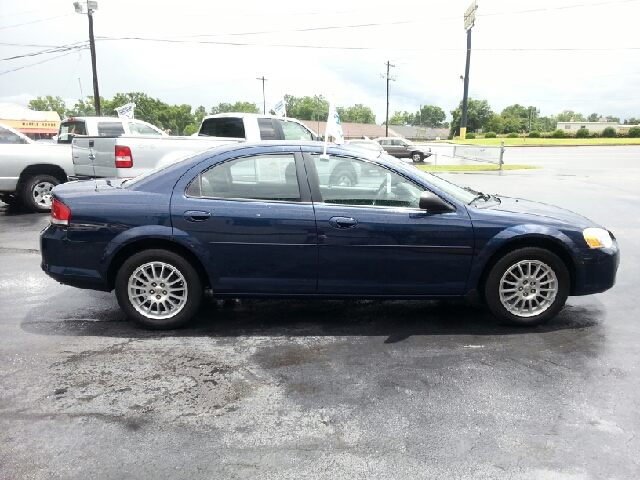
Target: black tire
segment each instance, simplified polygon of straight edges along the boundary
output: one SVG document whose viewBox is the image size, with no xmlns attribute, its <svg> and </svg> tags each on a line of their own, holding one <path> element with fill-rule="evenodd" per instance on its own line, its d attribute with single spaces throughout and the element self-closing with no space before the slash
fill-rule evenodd
<svg viewBox="0 0 640 480">
<path fill-rule="evenodd" d="M 356 177 L 354 172 L 350 168 L 342 167 L 338 165 L 335 170 L 330 177 L 329 184 L 333 186 L 356 186 Z"/>
<path fill-rule="evenodd" d="M 415 151 L 413 152 L 412 152 L 410 157 L 413 163 L 418 163 L 422 162 L 423 158 L 423 154 L 420 152 Z"/>
<path fill-rule="evenodd" d="M 545 249 L 533 247 L 526 247 L 511 252 L 498 260 L 489 273 L 485 285 L 485 299 L 490 310 L 501 323 L 519 326 L 529 326 L 538 325 L 549 321 L 562 309 L 567 299 L 570 287 L 570 278 L 566 265 L 557 255 Z"/>
<path fill-rule="evenodd" d="M 18 206 L 22 204 L 22 199 L 18 196 L 7 194 L 2 194 L 4 195 L 0 195 L 0 200 L 10 206 Z"/>
<path fill-rule="evenodd" d="M 115 292 L 120 307 L 130 319 L 147 328 L 154 329 L 175 329 L 187 323 L 196 313 L 201 302 L 203 290 L 199 276 L 193 266 L 181 256 L 170 251 L 159 249 L 153 249 L 140 252 L 127 259 L 118 271 L 115 284 Z M 173 285 L 173 296 L 169 286 Z M 133 292 L 130 296 L 130 286 Z M 149 275 L 156 275 L 155 279 Z"/>
<path fill-rule="evenodd" d="M 52 201 L 51 194 L 51 190 L 57 185 L 61 183 L 57 178 L 49 175 L 38 174 L 27 179 L 23 185 L 21 192 L 21 197 L 26 208 L 32 211 L 39 212 L 47 212 L 51 210 L 51 205 Z"/>
</svg>

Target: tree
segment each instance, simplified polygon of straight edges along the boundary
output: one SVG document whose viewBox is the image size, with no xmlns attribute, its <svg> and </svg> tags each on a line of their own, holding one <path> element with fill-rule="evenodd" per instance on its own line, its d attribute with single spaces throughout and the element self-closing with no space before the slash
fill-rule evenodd
<svg viewBox="0 0 640 480">
<path fill-rule="evenodd" d="M 237 101 L 237 102 L 233 104 L 227 103 L 221 103 L 217 106 L 211 108 L 210 114 L 214 114 L 230 112 L 259 113 L 262 111 L 257 107 L 255 103 Z"/>
<path fill-rule="evenodd" d="M 199 106 L 194 112 L 194 116 L 195 124 L 199 125 L 207 114 L 206 110 L 204 106 Z"/>
<path fill-rule="evenodd" d="M 471 98 L 468 99 L 467 118 L 467 131 L 474 132 L 484 127 L 493 114 L 487 100 L 474 100 Z M 450 135 L 455 135 L 459 134 L 462 111 L 462 100 L 457 108 L 451 112 L 452 116 L 451 129 Z"/>
<path fill-rule="evenodd" d="M 640 123 L 640 118 L 636 118 L 632 117 L 628 119 L 625 119 L 624 124 L 629 125 L 639 125 Z"/>
<path fill-rule="evenodd" d="M 587 117 L 587 121 L 590 122 L 598 122 L 600 118 L 600 115 L 597 113 L 592 113 Z"/>
<path fill-rule="evenodd" d="M 362 104 L 357 104 L 349 108 L 338 107 L 336 108 L 342 122 L 373 124 L 375 123 L 375 116 L 372 111 L 370 107 L 367 107 Z"/>
<path fill-rule="evenodd" d="M 435 128 L 443 127 L 443 123 L 446 118 L 446 113 L 440 107 L 436 106 L 429 105 L 425 105 L 417 112 L 413 120 L 412 124 L 425 126 Z"/>
<path fill-rule="evenodd" d="M 86 100 L 80 99 L 75 103 L 74 107 L 66 112 L 67 117 L 76 116 L 95 116 L 95 104 L 93 96 L 88 96 Z M 101 96 L 101 107 L 104 101 Z"/>
<path fill-rule="evenodd" d="M 488 132 L 493 132 L 497 134 L 500 134 L 504 132 L 504 120 L 501 115 L 493 114 L 487 122 L 485 127 Z"/>
<path fill-rule="evenodd" d="M 545 132 L 553 132 L 556 128 L 558 122 L 557 118 L 552 116 L 550 117 L 541 117 L 537 118 L 531 130 Z"/>
<path fill-rule="evenodd" d="M 67 108 L 64 101 L 60 96 L 53 97 L 48 95 L 43 98 L 38 97 L 34 100 L 29 100 L 29 108 L 36 111 L 56 111 L 62 120 L 66 117 Z"/>
<path fill-rule="evenodd" d="M 286 112 L 287 116 L 301 120 L 319 120 L 326 121 L 328 116 L 329 108 L 329 102 L 321 95 L 316 95 L 312 97 L 308 96 L 302 97 L 296 97 L 289 95 L 285 95 L 284 97 Z"/>
<path fill-rule="evenodd" d="M 605 118 L 607 122 L 609 122 L 620 123 L 620 118 L 618 117 L 614 117 L 610 115 L 606 117 Z"/>
<path fill-rule="evenodd" d="M 393 116 L 389 119 L 389 125 L 404 125 L 408 123 L 407 118 L 409 114 L 405 110 L 405 112 L 396 111 Z"/>
<path fill-rule="evenodd" d="M 557 122 L 569 122 L 574 121 L 578 122 L 582 121 L 586 121 L 585 117 L 581 114 L 575 112 L 571 110 L 565 110 L 559 114 L 558 114 L 556 118 Z"/>
</svg>

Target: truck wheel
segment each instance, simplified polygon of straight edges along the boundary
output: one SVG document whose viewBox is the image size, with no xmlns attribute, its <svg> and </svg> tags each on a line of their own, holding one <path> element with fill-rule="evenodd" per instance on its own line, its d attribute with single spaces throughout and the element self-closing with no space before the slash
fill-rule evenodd
<svg viewBox="0 0 640 480">
<path fill-rule="evenodd" d="M 51 190 L 61 182 L 54 177 L 49 175 L 40 174 L 29 178 L 25 181 L 21 194 L 23 202 L 28 209 L 37 212 L 45 212 L 50 211 L 52 202 Z"/>
<path fill-rule="evenodd" d="M 329 185 L 334 186 L 346 186 L 348 187 L 356 185 L 356 178 L 355 173 L 352 168 L 343 164 L 338 164 L 335 168 L 330 177 L 329 181 Z"/>
<path fill-rule="evenodd" d="M 423 160 L 423 156 L 421 152 L 412 152 L 411 157 L 413 163 L 418 163 L 422 161 Z"/>
<path fill-rule="evenodd" d="M 570 288 L 570 278 L 567 268 L 561 259 L 553 253 L 542 248 L 526 247 L 508 253 L 497 262 L 488 275 L 485 286 L 485 296 L 489 309 L 501 323 L 519 326 L 530 326 L 542 324 L 554 317 L 563 307 L 567 299 Z"/>
<path fill-rule="evenodd" d="M 172 329 L 177 328 L 188 322 L 198 309 L 202 298 L 202 285 L 199 277 L 193 266 L 181 256 L 168 250 L 152 249 L 140 252 L 127 259 L 119 270 L 115 281 L 115 293 L 120 306 L 127 316 L 142 326 L 153 329 Z"/>
</svg>

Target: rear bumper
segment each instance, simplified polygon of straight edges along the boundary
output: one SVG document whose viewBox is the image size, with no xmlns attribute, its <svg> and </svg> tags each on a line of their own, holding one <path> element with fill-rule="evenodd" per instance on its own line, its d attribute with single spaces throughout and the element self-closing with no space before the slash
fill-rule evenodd
<svg viewBox="0 0 640 480">
<path fill-rule="evenodd" d="M 106 279 L 102 276 L 100 268 L 102 253 L 106 244 L 99 242 L 85 243 L 86 248 L 78 248 L 77 242 L 72 242 L 67 239 L 67 233 L 65 228 L 50 225 L 41 232 L 40 239 L 40 247 L 42 259 L 40 268 L 49 276 L 60 283 L 80 288 L 105 291 L 109 291 Z"/>
</svg>

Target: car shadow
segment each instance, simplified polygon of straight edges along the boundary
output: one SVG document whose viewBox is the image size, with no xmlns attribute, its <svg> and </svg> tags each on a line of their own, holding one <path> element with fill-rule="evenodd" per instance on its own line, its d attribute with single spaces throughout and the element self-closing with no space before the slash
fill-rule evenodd
<svg viewBox="0 0 640 480">
<path fill-rule="evenodd" d="M 121 337 L 131 339 L 174 337 L 208 337 L 217 338 L 249 336 L 284 337 L 325 336 L 369 336 L 386 337 L 384 343 L 397 343 L 414 336 L 455 335 L 488 336 L 537 334 L 562 330 L 580 330 L 600 324 L 605 314 L 599 304 L 575 306 L 567 305 L 556 318 L 544 325 L 532 327 L 515 327 L 500 325 L 486 309 L 472 306 L 460 301 L 411 301 L 301 300 L 239 300 L 221 301 L 207 298 L 193 320 L 183 328 L 165 331 L 157 331 L 145 329 L 128 320 L 114 301 L 101 306 L 93 311 L 84 310 L 72 316 L 64 312 L 47 311 L 46 315 L 36 308 L 20 324 L 25 332 L 44 335 Z"/>
</svg>

